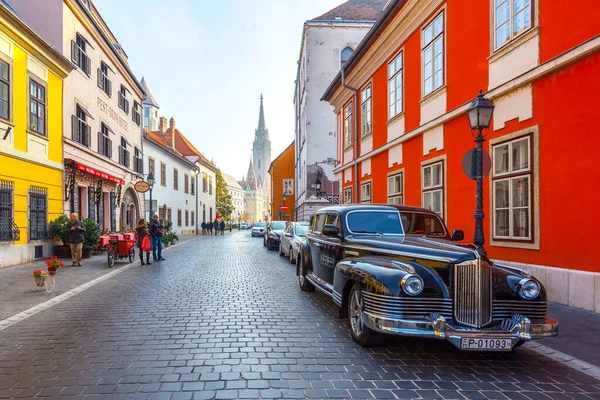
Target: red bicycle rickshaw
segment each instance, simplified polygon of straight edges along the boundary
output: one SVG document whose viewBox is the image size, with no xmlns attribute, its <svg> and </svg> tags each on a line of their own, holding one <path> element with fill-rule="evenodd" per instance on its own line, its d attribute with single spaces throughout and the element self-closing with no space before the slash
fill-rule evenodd
<svg viewBox="0 0 600 400">
<path fill-rule="evenodd" d="M 128 258 L 131 264 L 135 258 L 135 247 L 136 239 L 134 234 L 126 234 L 124 235 L 110 235 L 109 243 L 106 245 L 108 262 L 109 267 L 112 268 L 117 260 L 123 260 Z"/>
</svg>

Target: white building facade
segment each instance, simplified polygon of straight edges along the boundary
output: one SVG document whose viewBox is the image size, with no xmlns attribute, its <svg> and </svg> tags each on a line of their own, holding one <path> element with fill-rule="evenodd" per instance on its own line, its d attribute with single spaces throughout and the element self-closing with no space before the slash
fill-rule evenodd
<svg viewBox="0 0 600 400">
<path fill-rule="evenodd" d="M 67 185 L 64 207 L 64 213 L 76 212 L 83 217 L 96 220 L 105 231 L 121 231 L 133 229 L 143 214 L 143 196 L 135 191 L 133 187 L 136 181 L 143 179 L 141 108 L 144 91 L 129 67 L 126 54 L 90 0 L 33 0 L 27 1 L 9 0 L 10 5 L 26 21 L 78 67 L 64 82 L 63 108 L 65 181 Z"/>
<path fill-rule="evenodd" d="M 228 191 L 231 196 L 234 209 L 231 216 L 233 221 L 238 222 L 241 220 L 245 213 L 245 191 L 235 179 L 233 176 L 223 173 L 222 175 L 226 182 Z"/>
<path fill-rule="evenodd" d="M 333 169 L 336 164 L 336 136 L 339 131 L 332 106 L 320 99 L 332 80 L 340 70 L 341 66 L 349 57 L 382 12 L 386 2 L 385 0 L 351 0 L 315 19 L 305 22 L 303 29 L 294 100 L 295 112 L 295 160 L 296 182 L 295 199 L 296 221 L 307 221 L 314 212 L 327 204 L 339 202 L 340 190 L 340 182 L 334 177 Z M 322 188 L 317 192 L 315 184 L 318 178 Z"/>
</svg>

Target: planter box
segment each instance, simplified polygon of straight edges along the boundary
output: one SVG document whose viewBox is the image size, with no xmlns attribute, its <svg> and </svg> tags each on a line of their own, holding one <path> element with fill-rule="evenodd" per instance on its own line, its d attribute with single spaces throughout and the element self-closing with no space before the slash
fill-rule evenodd
<svg viewBox="0 0 600 400">
<path fill-rule="evenodd" d="M 53 254 L 59 258 L 69 258 L 71 257 L 71 253 L 70 246 L 68 245 L 65 245 L 61 246 L 54 246 L 53 249 Z"/>
<path fill-rule="evenodd" d="M 87 259 L 91 258 L 92 250 L 93 249 L 83 249 L 82 252 L 82 259 Z"/>
</svg>

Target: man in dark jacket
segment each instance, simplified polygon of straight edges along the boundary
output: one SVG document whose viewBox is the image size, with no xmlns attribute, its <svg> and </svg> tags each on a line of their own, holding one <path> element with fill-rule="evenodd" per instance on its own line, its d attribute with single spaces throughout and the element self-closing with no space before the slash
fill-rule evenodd
<svg viewBox="0 0 600 400">
<path fill-rule="evenodd" d="M 158 214 L 154 214 L 151 222 L 150 223 L 150 234 L 151 242 L 153 257 L 154 261 L 160 261 L 165 260 L 162 256 L 162 244 L 163 228 L 158 219 Z"/>
<path fill-rule="evenodd" d="M 66 228 L 70 233 L 70 244 L 72 260 L 72 266 L 82 266 L 82 249 L 84 240 L 84 236 L 85 228 L 82 222 L 78 220 L 78 215 L 74 212 L 71 216 L 71 220 L 66 224 Z"/>
<path fill-rule="evenodd" d="M 224 235 L 225 225 L 226 225 L 223 219 L 220 223 L 221 236 L 222 235 Z"/>
<path fill-rule="evenodd" d="M 206 223 L 204 220 L 201 225 L 202 231 L 202 235 L 205 235 L 206 233 L 207 225 L 206 227 Z"/>
<path fill-rule="evenodd" d="M 208 230 L 211 236 L 213 233 L 213 224 L 214 223 L 210 222 L 207 224 Z"/>
</svg>

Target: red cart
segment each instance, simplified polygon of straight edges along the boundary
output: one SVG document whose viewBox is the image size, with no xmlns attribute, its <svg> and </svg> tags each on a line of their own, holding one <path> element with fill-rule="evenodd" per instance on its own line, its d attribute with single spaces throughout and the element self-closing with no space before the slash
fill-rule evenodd
<svg viewBox="0 0 600 400">
<path fill-rule="evenodd" d="M 129 259 L 130 264 L 135 258 L 135 252 L 136 234 L 111 235 L 107 245 L 106 246 L 107 249 L 108 265 L 112 268 L 117 260 Z"/>
</svg>

